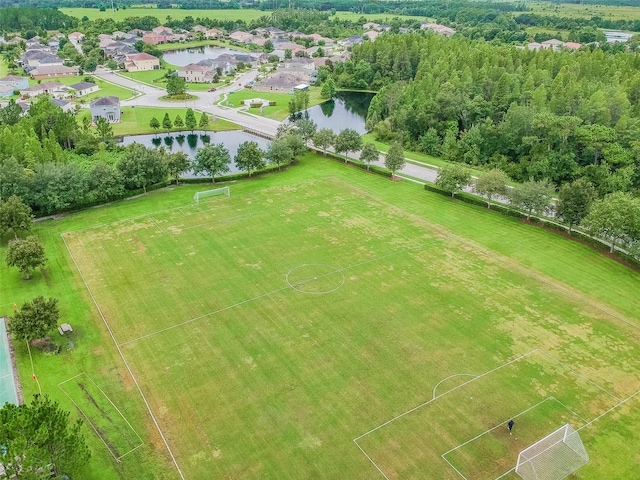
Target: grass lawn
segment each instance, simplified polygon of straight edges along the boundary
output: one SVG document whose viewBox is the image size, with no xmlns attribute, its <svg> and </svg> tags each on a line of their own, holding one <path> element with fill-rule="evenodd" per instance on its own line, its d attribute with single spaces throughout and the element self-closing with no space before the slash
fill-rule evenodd
<svg viewBox="0 0 640 480">
<path fill-rule="evenodd" d="M 161 69 L 136 72 L 118 72 L 122 75 L 129 78 L 158 87 L 164 86 L 166 84 L 166 80 L 165 76 L 168 72 L 168 69 L 162 68 Z"/>
<path fill-rule="evenodd" d="M 176 20 L 182 20 L 188 16 L 195 18 L 199 17 L 204 18 L 213 18 L 223 20 L 242 20 L 249 22 L 264 15 L 269 15 L 270 11 L 262 11 L 255 9 L 203 10 L 163 9 L 158 9 L 151 6 L 120 9 L 114 12 L 109 9 L 101 13 L 98 8 L 61 8 L 60 11 L 68 15 L 80 18 L 87 16 L 89 20 L 102 19 L 112 19 L 116 21 L 121 21 L 129 17 L 155 16 L 161 23 L 166 21 L 167 15 Z"/>
<path fill-rule="evenodd" d="M 366 21 L 381 22 L 388 22 L 395 17 L 403 19 L 414 19 L 420 21 L 435 21 L 435 19 L 430 18 L 426 17 L 407 15 L 397 15 L 389 13 L 371 14 L 364 14 L 349 12 L 340 11 L 336 13 L 336 17 L 342 20 L 358 21 L 362 16 L 368 20 Z"/>
<path fill-rule="evenodd" d="M 134 92 L 128 89 L 102 80 L 94 76 L 91 76 L 91 82 L 96 84 L 100 87 L 98 91 L 82 97 L 72 100 L 75 102 L 82 104 L 89 104 L 93 99 L 109 96 L 115 96 L 123 100 L 133 97 Z M 71 77 L 65 77 L 52 79 L 52 81 L 67 85 L 72 85 L 84 81 L 85 74 L 84 76 Z M 29 85 L 37 85 L 39 81 L 29 78 Z"/>
<path fill-rule="evenodd" d="M 250 89 L 244 89 L 229 94 L 226 102 L 222 102 L 221 105 L 226 105 L 234 107 L 239 107 L 243 105 L 243 101 L 254 98 L 260 98 L 271 101 L 275 101 L 276 105 L 272 107 L 264 107 L 262 114 L 259 108 L 247 109 L 248 112 L 278 120 L 284 120 L 290 115 L 288 105 L 292 95 L 281 93 L 261 92 Z M 315 106 L 327 100 L 320 96 L 320 87 L 309 87 L 310 98 L 309 107 Z"/>
<path fill-rule="evenodd" d="M 640 19 L 640 7 L 626 6 L 594 5 L 582 5 L 577 3 L 573 4 L 568 3 L 558 4 L 547 2 L 527 2 L 527 6 L 533 14 L 556 16 L 570 18 L 591 18 L 596 16 L 606 20 L 636 20 Z"/>
<path fill-rule="evenodd" d="M 376 478 L 377 471 L 358 446 L 391 478 L 458 478 L 440 455 L 455 448 L 446 458 L 469 478 L 493 478 L 514 466 L 516 452 L 566 422 L 580 428 L 640 389 L 639 274 L 587 247 L 521 221 L 427 192 L 411 182 L 395 182 L 310 154 L 285 172 L 231 184 L 231 197 L 216 197 L 195 206 L 192 195 L 206 186 L 182 186 L 37 224 L 34 233 L 44 240 L 50 260 L 44 274 L 24 283 L 17 272 L 0 265 L 3 282 L 0 313 L 10 313 L 12 304 L 42 293 L 60 298 L 63 318 L 74 326 L 74 349 L 49 358 L 34 351 L 35 370 L 45 391 L 71 410 L 73 405 L 56 385 L 83 371 L 127 417 L 144 444 L 116 467 L 105 446 L 91 434 L 95 460 L 85 478 L 160 478 L 172 475 L 154 428 L 80 277 L 81 273 L 136 378 L 186 478 L 290 478 Z M 591 460 L 578 474 L 585 479 L 637 477 L 636 449 L 640 439 L 640 395 L 580 430 Z M 97 425 L 104 425 L 108 443 L 121 451 L 135 444 L 135 435 L 110 425 L 119 422 L 117 415 L 86 401 L 80 403 Z M 18 344 L 17 357 L 25 394 L 34 392 L 28 353 Z M 427 401 L 426 405 L 373 432 L 373 428 Z M 506 435 L 505 421 L 516 418 L 514 437 Z M 87 380 L 87 389 L 100 405 L 107 405 Z M 81 395 L 72 381 L 63 391 Z M 151 473 L 139 475 L 143 466 L 157 465 Z"/>
<path fill-rule="evenodd" d="M 175 120 L 176 115 L 180 115 L 184 121 L 186 113 L 186 108 L 176 108 L 170 107 L 164 108 L 142 107 L 122 107 L 121 122 L 112 125 L 115 136 L 131 135 L 156 133 L 149 125 L 151 120 L 154 116 L 161 124 L 165 113 L 169 113 L 171 120 Z M 241 127 L 224 119 L 216 118 L 215 122 L 210 119 L 209 127 L 205 130 L 214 131 L 224 131 L 241 129 Z M 78 115 L 78 121 L 81 122 L 83 117 L 90 117 L 90 111 L 87 109 L 81 111 Z M 195 111 L 198 122 L 202 113 Z M 175 128 L 171 131 L 179 131 L 180 129 Z"/>
<path fill-rule="evenodd" d="M 4 59 L 5 58 L 0 58 L 0 78 L 2 78 L 8 75 L 8 65 Z"/>
</svg>

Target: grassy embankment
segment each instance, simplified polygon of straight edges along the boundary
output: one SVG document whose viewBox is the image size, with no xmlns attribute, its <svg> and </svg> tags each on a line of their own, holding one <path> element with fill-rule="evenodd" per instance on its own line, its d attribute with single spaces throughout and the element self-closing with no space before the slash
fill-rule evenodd
<svg viewBox="0 0 640 480">
<path fill-rule="evenodd" d="M 49 358 L 34 351 L 35 371 L 44 390 L 71 411 L 73 406 L 56 385 L 82 371 L 106 392 L 146 442 L 120 464 L 111 461 L 104 445 L 87 429 L 95 459 L 83 478 L 173 478 L 151 423 L 60 236 L 63 232 L 76 261 L 136 376 L 187 478 L 285 476 L 293 468 L 300 477 L 370 478 L 377 473 L 351 440 L 394 416 L 431 398 L 434 385 L 451 374 L 482 374 L 538 347 L 562 361 L 558 364 L 539 352 L 486 376 L 360 441 L 384 470 L 410 475 L 417 471 L 441 478 L 453 475 L 439 454 L 518 414 L 519 443 L 499 429 L 453 454 L 452 461 L 471 476 L 511 468 L 511 454 L 565 420 L 580 426 L 617 402 L 584 378 L 624 399 L 639 389 L 638 302 L 640 275 L 590 248 L 521 221 L 427 192 L 408 182 L 395 182 L 310 154 L 284 173 L 233 183 L 231 198 L 219 197 L 194 207 L 191 198 L 203 185 L 174 188 L 37 224 L 34 233 L 44 241 L 50 261 L 44 273 L 25 283 L 16 272 L 0 264 L 3 283 L 0 313 L 9 314 L 12 306 L 38 294 L 59 297 L 63 319 L 74 325 L 73 349 Z M 580 431 L 592 461 L 580 471 L 581 478 L 632 478 L 636 465 L 630 461 L 640 440 L 639 396 Z M 34 393 L 29 357 L 23 345 L 17 345 L 18 364 L 26 395 Z M 471 378 L 456 377 L 437 387 L 439 395 Z"/>
<path fill-rule="evenodd" d="M 161 124 L 165 113 L 169 113 L 172 123 L 178 114 L 185 120 L 186 108 L 174 108 L 170 107 L 166 108 L 142 107 L 122 107 L 121 123 L 112 124 L 114 135 L 118 136 L 156 133 L 149 125 L 152 118 L 156 118 Z M 212 131 L 219 131 L 238 130 L 242 127 L 223 119 L 217 118 L 214 120 L 210 119 L 209 127 L 205 130 Z M 90 117 L 90 110 L 84 110 L 78 114 L 78 122 L 81 122 L 84 117 Z M 170 132 L 175 132 L 184 130 L 184 126 L 182 129 L 173 128 Z M 200 120 L 201 113 L 196 111 L 196 120 Z M 167 131 L 161 127 L 157 133 L 161 134 Z M 203 130 L 198 127 L 197 130 Z"/>
<path fill-rule="evenodd" d="M 251 108 L 247 110 L 248 112 L 277 120 L 284 120 L 290 115 L 288 104 L 292 96 L 286 93 L 281 93 L 261 92 L 248 89 L 244 89 L 229 94 L 226 101 L 221 101 L 219 104 L 236 108 L 243 105 L 243 101 L 255 98 L 259 98 L 276 102 L 276 106 L 264 107 L 262 112 L 257 108 Z M 327 100 L 322 98 L 320 94 L 321 89 L 318 87 L 310 87 L 309 93 L 310 97 L 309 107 L 322 103 Z"/>
<path fill-rule="evenodd" d="M 107 96 L 115 96 L 122 100 L 128 99 L 134 96 L 134 92 L 126 88 L 104 81 L 97 77 L 96 77 L 89 74 L 75 77 L 65 77 L 53 79 L 51 81 L 67 85 L 71 85 L 84 81 L 84 77 L 88 75 L 92 77 L 91 82 L 96 84 L 100 87 L 98 91 L 85 96 L 70 100 L 70 101 L 83 105 L 87 105 L 95 99 Z M 38 80 L 29 79 L 29 85 L 38 85 Z"/>
</svg>

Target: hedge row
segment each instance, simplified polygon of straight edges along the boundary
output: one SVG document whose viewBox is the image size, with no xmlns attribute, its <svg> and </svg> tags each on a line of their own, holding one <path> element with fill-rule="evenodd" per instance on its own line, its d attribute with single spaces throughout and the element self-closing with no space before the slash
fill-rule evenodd
<svg viewBox="0 0 640 480">
<path fill-rule="evenodd" d="M 609 247 L 597 239 L 591 237 L 585 233 L 577 230 L 572 230 L 570 236 L 575 239 L 591 246 L 600 251 L 604 251 L 608 252 Z M 491 203 L 491 211 L 510 216 L 522 219 L 526 219 L 527 215 L 522 212 L 505 205 L 499 204 Z M 453 197 L 466 203 L 487 208 L 488 200 L 463 192 L 459 192 Z M 555 222 L 539 217 L 531 216 L 529 220 L 532 223 L 537 223 L 546 228 L 562 232 L 568 235 L 568 231 L 566 227 Z M 623 261 L 640 268 L 640 259 L 615 249 L 614 255 Z M 431 184 L 424 184 L 425 190 L 452 198 L 450 192 L 445 191 Z"/>
</svg>

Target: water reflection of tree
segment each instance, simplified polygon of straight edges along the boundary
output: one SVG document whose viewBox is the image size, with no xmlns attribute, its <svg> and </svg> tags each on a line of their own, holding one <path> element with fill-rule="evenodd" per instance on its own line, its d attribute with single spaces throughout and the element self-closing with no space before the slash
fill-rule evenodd
<svg viewBox="0 0 640 480">
<path fill-rule="evenodd" d="M 184 143 L 185 139 L 185 135 L 181 134 L 180 134 L 176 136 L 176 140 L 178 144 L 181 148 Z"/>
<path fill-rule="evenodd" d="M 158 137 L 155 137 L 151 139 L 152 144 L 156 147 L 158 147 L 161 145 L 162 141 L 162 139 Z"/>
<path fill-rule="evenodd" d="M 331 100 L 321 103 L 320 106 L 322 112 L 325 117 L 330 117 L 332 116 L 335 109 L 335 102 L 332 98 Z"/>
<path fill-rule="evenodd" d="M 353 113 L 363 118 L 366 118 L 369 106 L 374 95 L 369 93 L 359 92 L 339 92 L 336 96 L 342 103 L 346 111 Z"/>
<path fill-rule="evenodd" d="M 200 135 L 200 138 L 204 145 L 205 144 L 210 144 L 211 140 L 211 139 L 210 135 L 206 134 L 202 134 L 204 135 Z"/>
<path fill-rule="evenodd" d="M 175 139 L 171 136 L 167 136 L 165 137 L 164 138 L 164 142 L 167 147 L 171 150 L 173 146 L 174 140 Z"/>
<path fill-rule="evenodd" d="M 194 150 L 197 148 L 198 142 L 198 135 L 194 134 L 188 134 L 187 137 L 187 143 L 190 149 Z"/>
</svg>

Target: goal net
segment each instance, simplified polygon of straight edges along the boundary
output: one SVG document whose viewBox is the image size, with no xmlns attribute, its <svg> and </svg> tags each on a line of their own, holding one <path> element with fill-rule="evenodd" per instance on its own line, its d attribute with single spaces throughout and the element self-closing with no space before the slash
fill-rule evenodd
<svg viewBox="0 0 640 480">
<path fill-rule="evenodd" d="M 563 479 L 583 466 L 589 461 L 589 456 L 577 431 L 568 424 L 566 424 L 542 439 L 520 452 L 515 472 L 525 480 L 558 480 Z"/>
<path fill-rule="evenodd" d="M 200 192 L 196 192 L 194 196 L 194 200 L 198 205 L 201 200 L 209 197 L 222 195 L 230 197 L 230 188 L 227 186 L 223 187 Z"/>
</svg>

